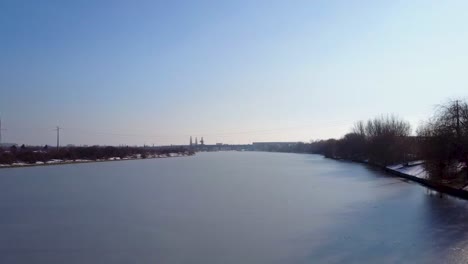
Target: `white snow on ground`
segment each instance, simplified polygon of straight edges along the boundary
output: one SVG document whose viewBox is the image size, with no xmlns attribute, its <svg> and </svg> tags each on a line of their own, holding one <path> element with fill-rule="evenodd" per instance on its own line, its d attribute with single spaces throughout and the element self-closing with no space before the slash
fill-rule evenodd
<svg viewBox="0 0 468 264">
<path fill-rule="evenodd" d="M 30 164 L 22 162 L 18 162 L 11 164 L 0 164 L 0 167 L 9 167 L 30 166 L 39 165 L 54 164 L 75 163 L 90 162 L 94 162 L 93 160 L 81 159 L 71 160 L 67 160 L 53 159 L 46 162 L 44 162 L 38 161 L 32 164 Z M 141 154 L 137 154 L 137 155 L 129 157 L 122 157 L 124 158 L 117 157 L 113 157 L 106 159 L 98 159 L 95 161 L 111 161 L 124 160 L 137 159 L 141 159 Z M 178 157 L 185 156 L 184 154 L 174 153 L 170 153 L 167 155 L 149 155 L 148 158 L 159 158 L 174 157 Z"/>
<path fill-rule="evenodd" d="M 401 173 L 425 179 L 428 178 L 428 174 L 424 167 L 424 162 L 422 161 L 414 161 L 416 162 L 411 162 L 407 164 L 416 164 L 416 165 L 396 164 L 397 165 L 387 166 L 388 170 L 389 169 L 397 171 Z"/>
<path fill-rule="evenodd" d="M 59 163 L 63 162 L 63 160 L 57 159 L 53 159 L 46 162 L 48 164 L 52 164 Z"/>
<path fill-rule="evenodd" d="M 419 160 L 415 161 L 409 162 L 407 164 L 410 166 L 424 164 L 424 160 Z"/>
<path fill-rule="evenodd" d="M 414 176 L 420 178 L 427 178 L 428 176 L 428 174 L 426 170 L 425 169 L 423 164 L 417 164 L 419 165 L 409 166 L 405 166 L 396 170 L 402 173 Z"/>
<path fill-rule="evenodd" d="M 397 170 L 405 166 L 403 165 L 405 164 L 397 164 L 395 165 L 387 166 L 387 168 L 393 170 Z"/>
</svg>

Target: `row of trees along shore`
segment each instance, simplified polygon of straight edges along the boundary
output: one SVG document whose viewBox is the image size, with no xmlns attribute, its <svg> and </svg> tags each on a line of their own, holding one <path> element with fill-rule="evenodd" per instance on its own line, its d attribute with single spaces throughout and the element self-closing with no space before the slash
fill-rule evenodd
<svg viewBox="0 0 468 264">
<path fill-rule="evenodd" d="M 102 146 L 78 147 L 63 147 L 59 149 L 53 148 L 46 146 L 42 147 L 28 146 L 23 145 L 19 147 L 15 146 L 4 149 L 0 149 L 0 164 L 12 164 L 18 162 L 33 164 L 39 162 L 47 162 L 53 160 L 65 160 L 69 161 L 86 160 L 94 161 L 99 160 L 106 160 L 112 158 L 118 158 L 122 159 L 127 158 L 146 158 L 158 156 L 169 156 L 173 153 L 181 155 L 190 155 L 194 154 L 192 151 L 184 147 L 124 147 Z"/>
<path fill-rule="evenodd" d="M 309 143 L 301 143 L 290 148 L 279 149 L 278 151 L 322 154 L 326 157 L 359 161 L 364 161 L 374 164 L 385 166 L 422 160 L 430 178 L 437 181 L 458 182 L 464 184 L 468 183 L 468 103 L 463 100 L 452 100 L 437 107 L 431 118 L 418 127 L 414 136 L 410 123 L 401 118 L 394 115 L 384 115 L 365 121 L 359 121 L 355 123 L 350 132 L 339 139 L 320 140 Z"/>
</svg>

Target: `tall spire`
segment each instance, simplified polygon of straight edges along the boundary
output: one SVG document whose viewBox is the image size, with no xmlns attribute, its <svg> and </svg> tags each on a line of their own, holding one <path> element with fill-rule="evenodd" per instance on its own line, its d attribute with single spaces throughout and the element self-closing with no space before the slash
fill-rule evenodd
<svg viewBox="0 0 468 264">
<path fill-rule="evenodd" d="M 195 138 L 195 146 L 199 145 L 198 144 L 198 140 L 196 136 Z"/>
<path fill-rule="evenodd" d="M 192 136 L 190 136 L 190 146 L 194 145 L 193 144 L 192 140 Z"/>
<path fill-rule="evenodd" d="M 203 147 L 204 144 L 204 140 L 203 137 L 201 137 L 200 143 Z"/>
</svg>

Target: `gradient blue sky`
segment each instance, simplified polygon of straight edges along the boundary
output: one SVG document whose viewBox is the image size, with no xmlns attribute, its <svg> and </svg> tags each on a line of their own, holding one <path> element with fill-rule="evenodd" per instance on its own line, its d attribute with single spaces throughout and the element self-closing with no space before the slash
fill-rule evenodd
<svg viewBox="0 0 468 264">
<path fill-rule="evenodd" d="M 312 1 L 308 0 L 288 1 L 71 1 L 1 0 L 0 5 L 0 108 L 5 126 L 4 141 L 31 144 L 53 144 L 55 135 L 52 129 L 58 124 L 63 127 L 63 144 L 186 144 L 190 135 L 204 137 L 207 143 L 249 143 L 253 141 L 300 141 L 341 136 L 348 131 L 354 121 L 391 112 L 405 118 L 415 126 L 430 115 L 435 105 L 450 98 L 465 97 L 467 92 L 468 44 L 468 1 Z"/>
</svg>

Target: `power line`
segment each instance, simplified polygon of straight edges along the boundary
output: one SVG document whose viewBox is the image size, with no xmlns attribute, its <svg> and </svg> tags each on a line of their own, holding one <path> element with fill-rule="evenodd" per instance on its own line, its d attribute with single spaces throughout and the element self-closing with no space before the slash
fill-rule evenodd
<svg viewBox="0 0 468 264">
<path fill-rule="evenodd" d="M 85 133 L 91 135 L 113 136 L 154 139 L 162 140 L 177 137 L 188 137 L 192 134 L 213 137 L 232 137 L 238 135 L 269 135 L 277 133 L 283 133 L 286 131 L 298 131 L 319 129 L 329 129 L 335 127 L 349 126 L 353 123 L 350 121 L 330 121 L 326 122 L 317 122 L 317 124 L 307 123 L 303 123 L 302 125 L 285 127 L 279 127 L 267 129 L 250 130 L 230 131 L 198 132 L 199 133 L 181 134 L 176 133 L 170 134 L 159 134 L 131 133 L 122 133 L 119 131 L 100 131 L 66 127 L 67 131 L 71 133 L 78 133 L 80 134 Z M 65 128 L 58 126 L 52 130 L 56 131 L 57 149 L 60 149 L 60 131 Z M 34 130 L 38 129 L 41 130 L 46 128 L 37 127 L 35 128 L 23 128 L 15 127 L 15 130 Z M 1 127 L 1 119 L 0 121 L 0 129 Z"/>
<path fill-rule="evenodd" d="M 143 134 L 123 133 L 114 132 L 106 131 L 94 131 L 86 130 L 78 128 L 73 128 L 72 131 L 80 131 L 84 133 L 92 134 L 97 135 L 105 135 L 127 137 L 135 137 L 158 138 L 165 138 L 179 136 L 188 136 L 196 134 L 207 136 L 224 136 L 244 134 L 269 134 L 281 131 L 295 130 L 299 129 L 310 128 L 313 126 L 310 124 L 306 125 L 290 127 L 284 127 L 268 129 L 253 130 L 239 131 L 231 131 L 233 132 L 222 131 L 209 133 L 197 132 L 199 133 L 181 134 L 176 133 L 168 135 Z M 349 125 L 353 122 L 341 121 L 336 122 L 332 122 L 320 123 L 314 127 L 321 128 L 329 128 Z"/>
</svg>

